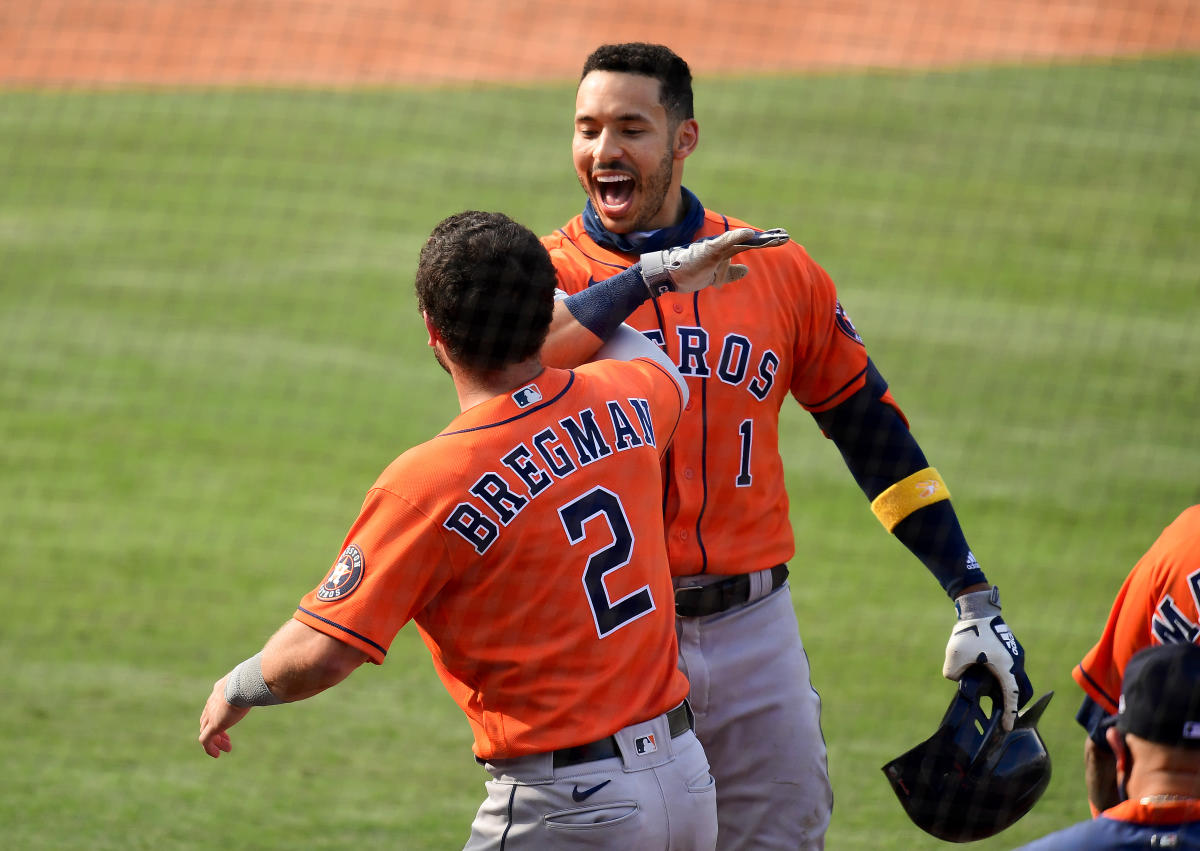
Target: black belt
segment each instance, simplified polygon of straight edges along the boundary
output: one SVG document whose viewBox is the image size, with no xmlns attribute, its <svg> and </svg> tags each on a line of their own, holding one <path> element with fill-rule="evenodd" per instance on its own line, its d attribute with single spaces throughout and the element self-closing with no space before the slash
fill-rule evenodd
<svg viewBox="0 0 1200 851">
<path fill-rule="evenodd" d="M 611 736 L 588 744 L 553 751 L 553 768 L 562 768 L 582 763 L 620 756 L 615 736 Z M 694 728 L 694 717 L 689 704 L 686 700 L 666 714 L 671 738 L 675 738 Z"/>
<path fill-rule="evenodd" d="M 676 614 L 683 617 L 700 617 L 719 613 L 748 602 L 750 595 L 750 574 L 740 574 L 709 585 L 680 587 L 675 590 Z M 771 591 L 780 588 L 788 577 L 788 569 L 784 564 L 771 568 L 772 578 Z"/>
</svg>

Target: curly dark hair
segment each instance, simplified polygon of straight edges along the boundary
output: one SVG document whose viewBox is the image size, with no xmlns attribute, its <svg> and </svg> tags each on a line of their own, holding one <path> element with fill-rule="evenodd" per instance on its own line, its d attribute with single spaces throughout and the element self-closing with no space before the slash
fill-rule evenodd
<svg viewBox="0 0 1200 851">
<path fill-rule="evenodd" d="M 617 44 L 605 44 L 595 49 L 585 61 L 580 80 L 593 71 L 605 71 L 637 74 L 657 79 L 660 84 L 659 100 L 666 110 L 669 118 L 675 124 L 694 117 L 694 113 L 691 70 L 686 62 L 666 46 L 641 42 L 632 42 Z"/>
<path fill-rule="evenodd" d="M 436 226 L 420 251 L 415 283 L 418 304 L 444 342 L 447 354 L 457 363 L 478 371 L 498 370 L 536 355 L 546 338 L 552 314 L 556 274 L 548 253 L 532 231 L 499 212 L 464 211 L 446 218 Z"/>
</svg>

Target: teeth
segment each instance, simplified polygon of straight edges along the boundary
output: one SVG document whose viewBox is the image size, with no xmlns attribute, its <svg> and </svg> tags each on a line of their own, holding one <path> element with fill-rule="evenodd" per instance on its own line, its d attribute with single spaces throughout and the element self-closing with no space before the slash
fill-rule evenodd
<svg viewBox="0 0 1200 851">
<path fill-rule="evenodd" d="M 633 180 L 630 177 L 622 175 L 600 175 L 595 178 L 598 183 L 613 183 Z"/>
</svg>

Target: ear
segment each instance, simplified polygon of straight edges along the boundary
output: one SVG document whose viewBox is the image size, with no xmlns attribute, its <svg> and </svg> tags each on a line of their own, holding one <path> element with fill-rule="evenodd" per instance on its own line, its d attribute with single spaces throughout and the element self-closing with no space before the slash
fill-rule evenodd
<svg viewBox="0 0 1200 851">
<path fill-rule="evenodd" d="M 1106 739 L 1114 754 L 1118 778 L 1127 775 L 1130 761 L 1128 747 L 1124 736 L 1114 726 L 1107 727 L 1105 734 Z"/>
<path fill-rule="evenodd" d="M 434 347 L 441 339 L 436 329 L 433 325 L 427 313 L 422 310 L 422 315 L 427 331 L 428 337 L 427 346 Z"/>
<path fill-rule="evenodd" d="M 676 129 L 673 150 L 674 158 L 678 160 L 684 159 L 693 153 L 698 144 L 699 136 L 699 129 L 698 122 L 692 118 L 683 120 Z"/>
</svg>

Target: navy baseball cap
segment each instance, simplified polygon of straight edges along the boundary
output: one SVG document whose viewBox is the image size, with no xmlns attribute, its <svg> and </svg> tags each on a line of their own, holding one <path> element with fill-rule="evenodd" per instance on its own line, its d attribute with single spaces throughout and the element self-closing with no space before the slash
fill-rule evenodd
<svg viewBox="0 0 1200 851">
<path fill-rule="evenodd" d="M 1160 744 L 1200 750 L 1200 646 L 1189 642 L 1153 646 L 1140 651 L 1132 657 L 1125 669 L 1117 722 L 1117 729 Z"/>
</svg>

